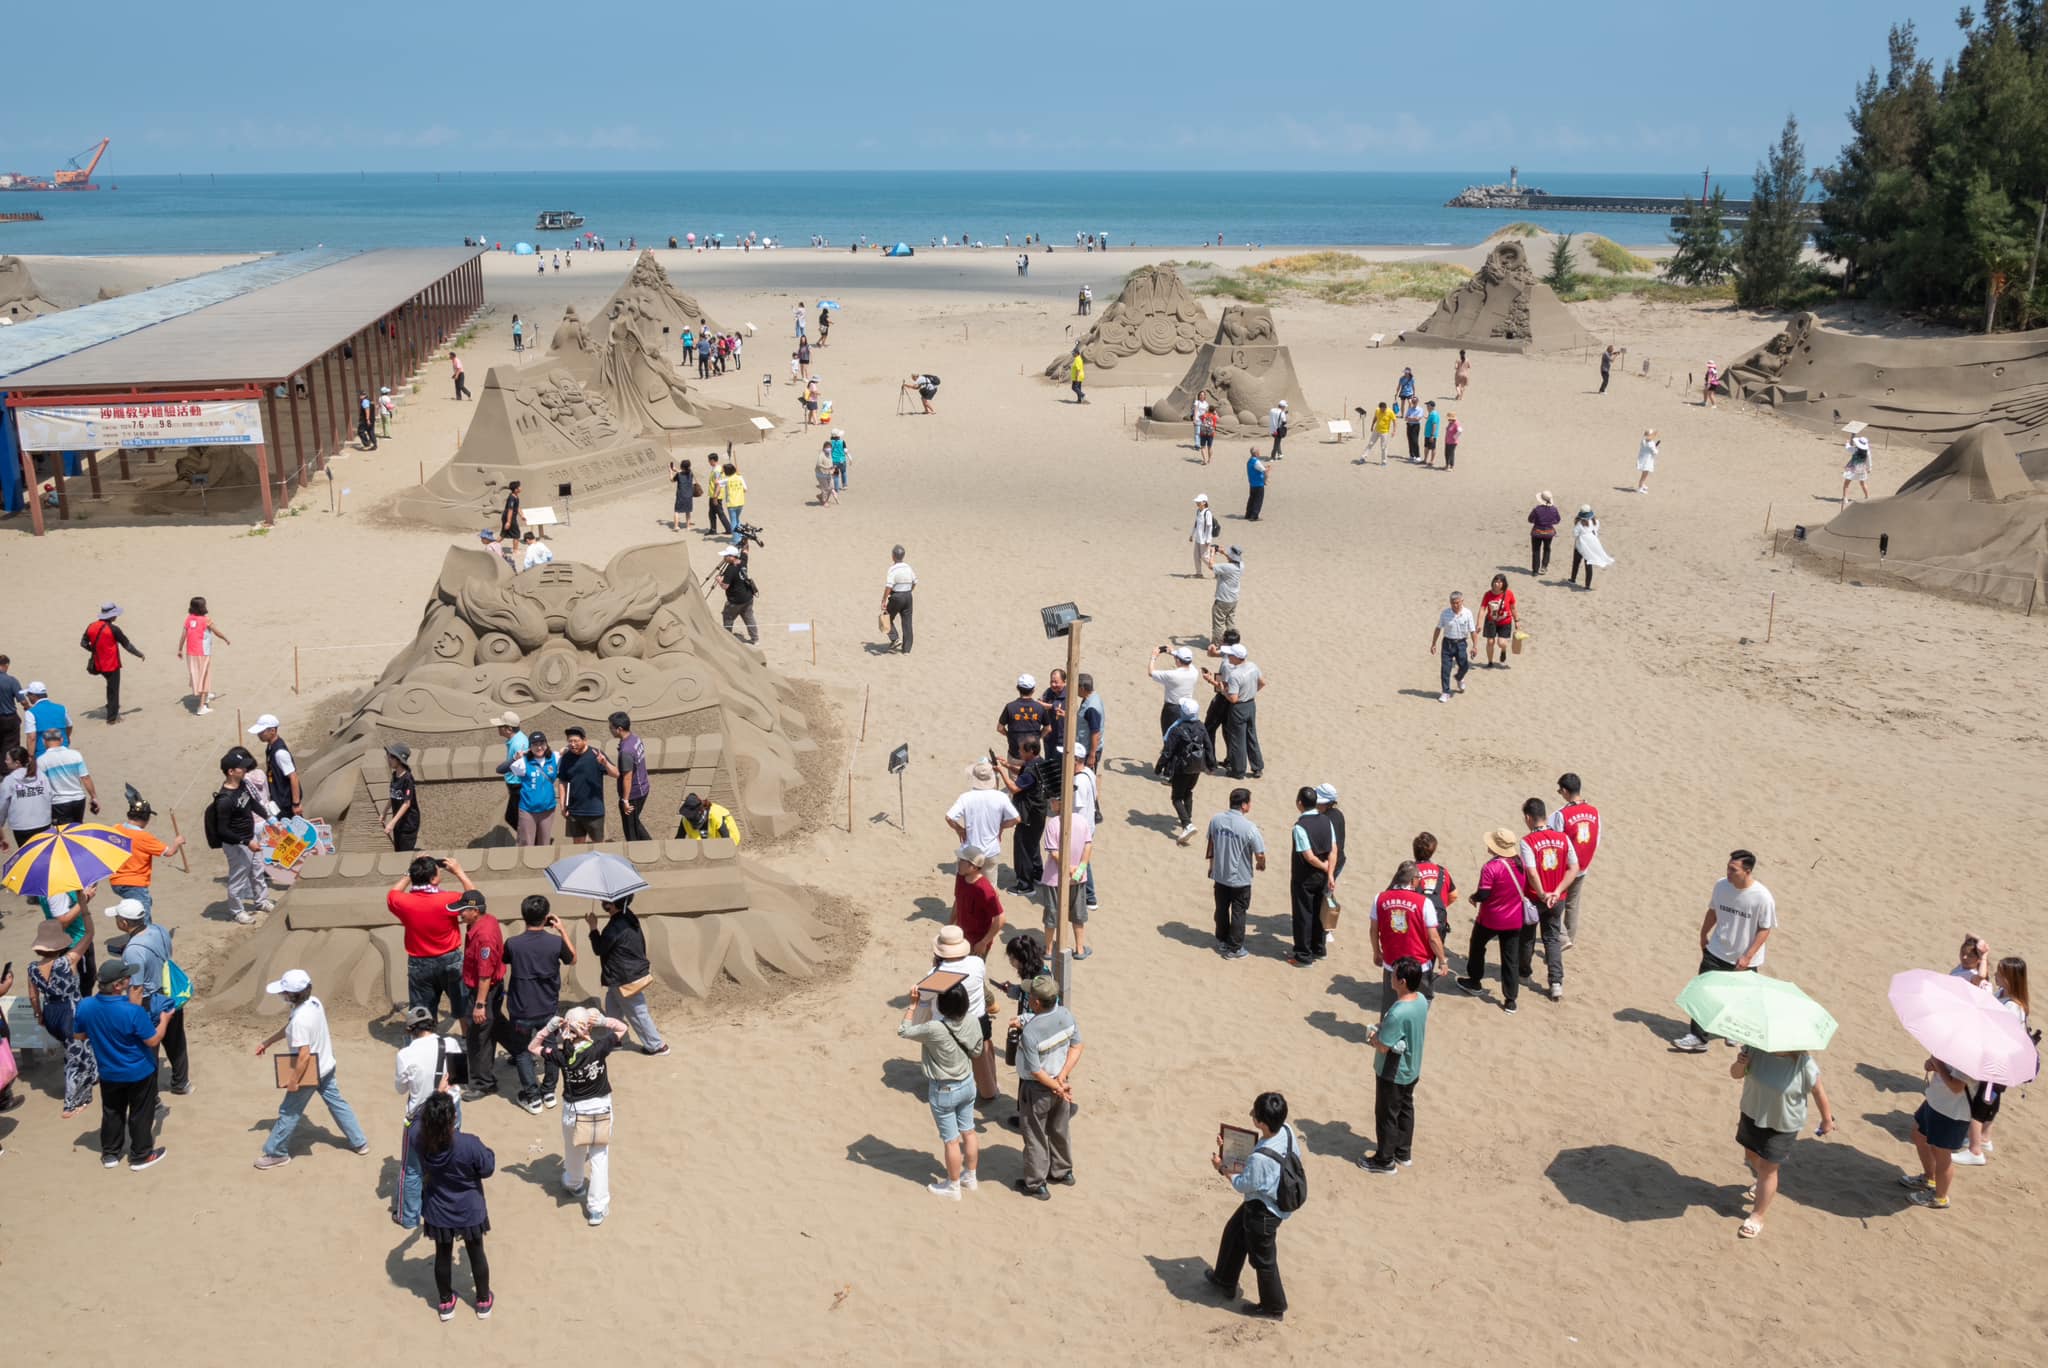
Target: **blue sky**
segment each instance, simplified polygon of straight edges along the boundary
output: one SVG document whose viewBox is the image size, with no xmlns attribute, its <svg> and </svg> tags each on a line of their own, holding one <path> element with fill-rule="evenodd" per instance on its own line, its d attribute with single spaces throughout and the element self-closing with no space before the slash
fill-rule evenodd
<svg viewBox="0 0 2048 1368">
<path fill-rule="evenodd" d="M 1549 171 L 1749 171 L 1790 112 L 1800 117 L 1813 163 L 1833 160 L 1854 84 L 1884 56 L 1887 24 L 1912 18 L 1937 63 L 1956 50 L 1956 0 L 1800 0 L 1706 6 L 1672 3 L 1244 4 L 1115 0 L 1047 5 L 622 3 L 448 3 L 306 5 L 224 0 L 170 4 L 106 0 L 83 12 L 45 3 L 16 6 L 0 135 L 0 168 L 44 175 L 104 134 L 115 140 L 101 178 L 156 172 L 763 169 L 1504 170 L 1509 162 Z"/>
</svg>

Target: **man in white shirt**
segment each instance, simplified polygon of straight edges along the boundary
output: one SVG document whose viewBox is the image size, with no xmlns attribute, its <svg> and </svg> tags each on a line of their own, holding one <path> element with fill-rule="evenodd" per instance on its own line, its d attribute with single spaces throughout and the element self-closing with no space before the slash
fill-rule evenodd
<svg viewBox="0 0 2048 1368">
<path fill-rule="evenodd" d="M 552 563 L 555 559 L 545 542 L 539 539 L 535 533 L 528 531 L 522 538 L 524 547 L 521 569 L 526 570 Z"/>
<path fill-rule="evenodd" d="M 905 550 L 900 544 L 892 547 L 890 568 L 885 572 L 881 609 L 891 647 L 907 655 L 911 650 L 913 641 L 913 592 L 917 583 L 916 572 L 904 562 Z M 898 643 L 898 626 L 900 620 L 902 642 Z"/>
<path fill-rule="evenodd" d="M 1282 458 L 1282 442 L 1288 431 L 1288 402 L 1282 399 L 1268 413 L 1269 433 L 1271 437 L 1271 448 L 1270 459 L 1277 460 Z"/>
<path fill-rule="evenodd" d="M 368 1155 L 370 1146 L 351 1107 L 340 1094 L 336 1078 L 336 1063 L 323 1004 L 312 994 L 310 976 L 303 970 L 291 969 L 266 987 L 268 993 L 282 997 L 290 1009 L 289 1021 L 256 1047 L 258 1056 L 282 1039 L 296 1053 L 302 1085 L 282 1093 L 278 1117 L 254 1167 L 266 1170 L 290 1164 L 289 1139 L 315 1094 L 324 1101 L 348 1144 L 357 1155 Z"/>
<path fill-rule="evenodd" d="M 1766 943 L 1777 923 L 1775 900 L 1767 888 L 1753 878 L 1756 855 L 1740 848 L 1730 853 L 1724 877 L 1714 885 L 1708 908 L 1700 926 L 1699 939 L 1702 953 L 1700 972 L 1755 971 L 1763 967 Z M 1706 1051 L 1710 1034 L 1695 1020 L 1686 1035 L 1674 1042 L 1674 1048 L 1691 1054 Z"/>
<path fill-rule="evenodd" d="M 1192 649 L 1185 647 L 1171 649 L 1161 645 L 1156 647 L 1152 664 L 1156 664 L 1159 656 L 1170 654 L 1176 664 L 1166 669 L 1148 669 L 1149 677 L 1163 688 L 1164 696 L 1160 720 L 1162 737 L 1181 716 L 1181 701 L 1194 699 L 1196 688 L 1200 681 L 1200 672 L 1195 665 Z"/>
<path fill-rule="evenodd" d="M 412 1007 L 406 1011 L 405 1022 L 410 1042 L 395 1053 L 394 1089 L 405 1096 L 401 1156 L 402 1176 L 399 1205 L 391 1211 L 394 1222 L 407 1230 L 419 1226 L 422 1189 L 419 1160 L 413 1144 L 413 1129 L 422 1108 L 436 1091 L 448 1092 L 455 1097 L 458 1128 L 461 1114 L 460 1092 L 448 1083 L 445 1057 L 462 1053 L 460 1042 L 436 1033 L 433 1010 L 426 1007 Z"/>
<path fill-rule="evenodd" d="M 1008 795 L 999 789 L 994 766 L 986 759 L 969 767 L 970 789 L 960 795 L 946 815 L 946 822 L 962 842 L 985 850 L 1000 849 L 1002 834 L 1018 824 L 1020 815 Z"/>
<path fill-rule="evenodd" d="M 1218 531 L 1217 523 L 1206 494 L 1197 494 L 1194 501 L 1196 509 L 1189 539 L 1191 544 L 1194 564 L 1193 577 L 1199 579 L 1204 578 L 1203 569 L 1210 546 L 1215 542 Z"/>
<path fill-rule="evenodd" d="M 1429 648 L 1431 654 L 1438 654 L 1441 641 L 1440 703 L 1449 703 L 1453 687 L 1453 668 L 1456 674 L 1455 687 L 1458 693 L 1464 693 L 1463 680 L 1470 670 L 1469 641 L 1477 630 L 1474 617 L 1466 605 L 1461 591 L 1451 591 L 1448 608 L 1441 611 Z"/>
</svg>

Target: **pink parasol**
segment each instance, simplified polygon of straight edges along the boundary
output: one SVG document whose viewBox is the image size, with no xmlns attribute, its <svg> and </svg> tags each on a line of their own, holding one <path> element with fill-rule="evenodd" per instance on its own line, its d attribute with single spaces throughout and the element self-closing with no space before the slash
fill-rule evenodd
<svg viewBox="0 0 2048 1368">
<path fill-rule="evenodd" d="M 1887 996 L 1903 1026 L 1935 1058 L 1974 1079 L 2005 1085 L 2030 1083 L 2039 1072 L 2039 1053 L 2018 1017 L 1992 995 L 1958 977 L 1923 968 L 1894 975 Z"/>
</svg>

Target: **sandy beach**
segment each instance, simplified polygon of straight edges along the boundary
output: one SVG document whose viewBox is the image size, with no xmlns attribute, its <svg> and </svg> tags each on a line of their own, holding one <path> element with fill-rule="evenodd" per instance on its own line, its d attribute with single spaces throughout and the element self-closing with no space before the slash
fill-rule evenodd
<svg viewBox="0 0 2048 1368">
<path fill-rule="evenodd" d="M 103 1286 L 93 1319 L 168 1365 L 245 1361 L 285 1336 L 295 1360 L 381 1364 L 435 1349 L 509 1364 L 648 1352 L 682 1363 L 859 1363 L 934 1350 L 941 1323 L 988 1341 L 984 1354 L 1077 1362 L 1332 1362 L 1339 1354 L 1446 1363 L 1711 1365 L 1759 1342 L 1794 1363 L 2038 1364 L 2048 1300 L 2031 1274 L 2048 1178 L 2038 1087 L 2013 1092 L 1990 1166 L 1959 1171 L 1952 1211 L 1915 1210 L 1898 1190 L 1923 1057 L 1884 999 L 1894 971 L 1949 967 L 1963 932 L 2048 964 L 2023 875 L 2043 840 L 2048 700 L 2037 618 L 1820 572 L 1765 533 L 1828 519 L 1840 489 L 1840 445 L 1751 408 L 1702 409 L 1683 377 L 1771 337 L 1780 316 L 1624 300 L 1570 306 L 1589 331 L 1630 351 L 1604 396 L 1593 356 L 1475 356 L 1456 471 L 1357 464 L 1364 448 L 1296 423 L 1257 524 L 1243 523 L 1245 442 L 1223 442 L 1206 469 L 1187 443 L 1131 435 L 1147 392 L 1091 382 L 1086 406 L 1037 373 L 1083 329 L 1072 296 L 1086 282 L 1100 309 L 1141 262 L 1194 256 L 1229 268 L 1286 250 L 1034 255 L 1028 279 L 996 248 L 893 259 L 843 252 L 659 253 L 713 317 L 758 328 L 714 395 L 767 408 L 785 426 L 738 455 L 767 544 L 753 559 L 766 660 L 838 708 L 830 780 L 805 798 L 834 819 L 761 858 L 855 912 L 834 931 L 832 970 L 773 997 L 652 998 L 672 1053 L 617 1058 L 611 1219 L 591 1231 L 560 1188 L 558 1120 L 488 1098 L 465 1112 L 500 1164 L 490 1188 L 496 1316 L 433 1322 L 429 1246 L 386 1218 L 398 1178 L 394 1024 L 336 1009 L 340 1082 L 373 1139 L 359 1159 L 314 1105 L 287 1170 L 250 1168 L 276 1109 L 269 1067 L 250 1052 L 277 1021 L 208 1009 L 205 968 L 237 935 L 198 815 L 238 721 L 275 711 L 301 744 L 411 636 L 451 536 L 383 518 L 377 506 L 449 458 L 470 415 L 435 359 L 381 449 L 335 462 L 336 514 L 317 479 L 274 527 L 4 525 L 0 561 L 20 607 L 0 648 L 70 708 L 103 800 L 133 782 L 195 840 L 190 876 L 159 863 L 156 906 L 203 990 L 190 1012 L 197 1093 L 165 1099 L 165 1163 L 140 1176 L 96 1165 L 97 1109 L 62 1122 L 58 1067 L 30 1069 L 27 1106 L 0 1119 L 0 1177 L 24 1196 L 5 1245 L 22 1307 L 63 1307 L 83 1268 Z M 1090 614 L 1083 660 L 1107 706 L 1096 914 L 1072 1003 L 1088 1044 L 1073 1132 L 1078 1184 L 1039 1204 L 1009 1190 L 1021 1153 L 1007 1098 L 984 1110 L 982 1188 L 956 1206 L 922 1190 L 942 1169 L 914 1053 L 894 1027 L 950 905 L 954 840 L 942 820 L 1018 675 L 1064 663 L 1036 609 L 1068 599 Z M 1445 993 L 1432 1010 L 1413 1167 L 1384 1180 L 1356 1169 L 1374 1129 L 1367 1026 L 1379 1013 L 1363 910 L 1425 828 L 1464 887 L 1482 863 L 1481 839 L 1573 769 L 1607 824 L 1562 1004 L 1525 994 L 1519 1014 Z M 1205 637 L 1212 585 L 1186 577 L 1191 499 L 1203 492 L 1246 559 L 1240 629 L 1267 678 L 1252 818 L 1281 853 L 1299 784 L 1334 783 L 1349 817 L 1348 916 L 1325 965 L 1288 967 L 1285 854 L 1254 885 L 1250 960 L 1215 957 L 1202 841 L 1177 848 L 1158 753 L 1151 646 Z M 1672 1054 L 1708 891 L 1732 847 L 1752 848 L 1782 917 L 1768 959 L 1842 1022 L 1822 1064 L 1841 1130 L 1799 1143 L 1764 1239 L 1742 1242 L 1733 1050 Z M 1268 1087 L 1285 1092 L 1309 1152 L 1310 1201 L 1279 1240 L 1292 1310 L 1283 1326 L 1245 1319 L 1200 1279 L 1236 1198 L 1207 1165 L 1216 1130 Z M 1274 316 L 1319 419 L 1388 398 L 1403 365 L 1444 406 L 1457 353 L 1391 345 L 1435 300 L 1280 304 Z M 513 360 L 512 315 L 544 342 L 569 303 L 589 317 L 633 263 L 617 251 L 537 276 L 534 258 L 486 257 L 490 310 L 464 360 L 473 381 Z M 1450 588 L 1476 599 L 1498 569 L 1519 596 L 1529 648 L 1442 706 L 1428 634 Z M 853 454 L 844 504 L 820 509 L 788 371 L 794 305 L 843 304 L 813 364 Z M 1597 510 L 1613 565 L 1590 592 L 1528 575 L 1526 517 L 1539 489 Z M 671 538 L 667 486 L 574 509 L 555 555 L 601 565 L 622 547 Z M 105 727 L 77 635 L 107 598 L 148 658 L 127 670 L 124 726 Z M 212 716 L 191 716 L 174 638 L 190 595 L 205 594 L 225 633 Z M 916 652 L 880 653 L 874 607 L 893 542 L 919 573 Z M 35 259 L 34 273 L 73 303 L 142 259 Z M 36 914 L 9 896 L 0 943 L 23 991 Z M 943 376 L 937 414 L 897 416 L 899 383 L 917 369 Z M 1888 495 L 1933 453 L 1880 447 L 1871 492 Z M 1643 428 L 1664 437 L 1651 494 L 1631 493 Z M 1202 780 L 1197 820 L 1222 810 L 1229 780 Z M 904 813 L 884 758 L 907 742 Z M 140 1271 L 103 1277 L 113 1248 L 139 1253 Z M 700 575 L 718 543 L 686 532 Z M 1038 914 L 1005 894 L 1012 927 Z"/>
</svg>

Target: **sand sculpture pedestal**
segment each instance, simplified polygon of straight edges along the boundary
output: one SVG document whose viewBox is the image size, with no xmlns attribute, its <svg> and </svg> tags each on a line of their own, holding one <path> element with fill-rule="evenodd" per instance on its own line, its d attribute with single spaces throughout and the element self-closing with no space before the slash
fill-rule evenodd
<svg viewBox="0 0 2048 1368">
<path fill-rule="evenodd" d="M 1601 346 L 1600 340 L 1584 329 L 1554 292 L 1532 272 L 1523 243 L 1510 239 L 1496 244 L 1479 272 L 1444 298 L 1430 317 L 1404 335 L 1403 341 L 1416 345 L 1521 353 L 1573 350 Z"/>
<path fill-rule="evenodd" d="M 42 297 L 26 263 L 15 255 L 0 256 L 0 318 L 13 323 L 23 322 L 59 311 L 59 306 Z"/>
<path fill-rule="evenodd" d="M 1218 415 L 1219 435 L 1260 438 L 1268 434 L 1268 413 L 1280 400 L 1288 401 L 1290 431 L 1306 435 L 1318 422 L 1303 394 L 1288 349 L 1279 342 L 1271 310 L 1265 306 L 1235 305 L 1225 307 L 1213 340 L 1203 345 L 1175 388 L 1165 398 L 1146 407 L 1137 426 L 1146 435 L 1182 438 L 1190 435 L 1194 402 L 1205 389 Z"/>
<path fill-rule="evenodd" d="M 1116 299 L 1098 314 L 1088 331 L 1044 366 L 1043 376 L 1064 385 L 1069 380 L 1071 359 L 1077 349 L 1083 356 L 1087 387 L 1170 386 L 1181 378 L 1205 339 L 1214 335 L 1214 326 L 1204 309 L 1171 266 L 1144 266 L 1132 272 Z"/>
<path fill-rule="evenodd" d="M 763 984 L 766 970 L 806 977 L 822 960 L 812 899 L 800 886 L 758 867 L 731 841 L 673 840 L 681 798 L 693 790 L 733 811 L 748 842 L 791 835 L 798 827 L 786 799 L 802 782 L 800 759 L 815 749 L 792 688 L 719 626 L 694 580 L 684 544 L 665 543 L 622 551 L 604 570 L 565 561 L 515 574 L 492 552 L 451 549 L 414 643 L 395 658 L 320 751 L 301 762 L 308 814 L 332 824 L 337 852 L 305 861 L 297 882 L 259 931 L 235 942 L 208 997 L 231 1007 L 259 1007 L 264 985 L 285 967 L 307 967 L 330 1001 L 349 997 L 375 1009 L 406 1001 L 401 930 L 384 909 L 384 895 L 413 857 L 391 852 L 378 815 L 388 776 L 382 748 L 397 740 L 411 745 L 427 852 L 454 853 L 489 899 L 491 914 L 512 923 L 526 894 L 548 893 L 566 922 L 587 909 L 580 900 L 555 898 L 540 871 L 576 850 L 613 849 L 633 860 L 652 887 L 636 897 L 657 979 L 675 991 L 702 996 L 724 974 L 745 985 Z M 508 709 L 520 715 L 522 729 L 545 731 L 559 756 L 566 725 L 581 724 L 597 746 L 612 750 L 605 720 L 614 709 L 628 712 L 645 743 L 653 785 L 643 817 L 655 841 L 518 848 L 501 820 L 508 785 L 494 770 L 504 751 L 490 719 Z M 595 965 L 586 962 L 567 975 L 575 991 L 597 991 Z M 607 784 L 607 822 L 617 826 L 615 795 Z"/>
</svg>

